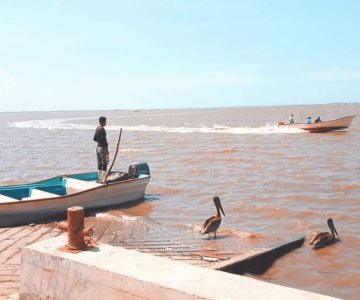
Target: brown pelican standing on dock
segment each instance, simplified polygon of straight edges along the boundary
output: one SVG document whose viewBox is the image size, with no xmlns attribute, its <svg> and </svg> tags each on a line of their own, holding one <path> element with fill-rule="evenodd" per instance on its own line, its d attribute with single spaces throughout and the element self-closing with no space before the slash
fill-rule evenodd
<svg viewBox="0 0 360 300">
<path fill-rule="evenodd" d="M 317 233 L 309 242 L 309 244 L 313 246 L 313 249 L 318 249 L 323 247 L 334 243 L 338 241 L 338 234 L 333 222 L 333 221 L 330 217 L 327 221 L 328 226 L 331 232 L 325 232 Z"/>
<path fill-rule="evenodd" d="M 202 228 L 200 231 L 201 235 L 208 234 L 208 237 L 210 237 L 210 233 L 214 233 L 214 237 L 216 240 L 216 232 L 220 225 L 222 220 L 220 212 L 225 216 L 225 214 L 221 204 L 220 199 L 217 195 L 213 199 L 216 208 L 217 214 L 207 219 L 204 223 Z"/>
</svg>

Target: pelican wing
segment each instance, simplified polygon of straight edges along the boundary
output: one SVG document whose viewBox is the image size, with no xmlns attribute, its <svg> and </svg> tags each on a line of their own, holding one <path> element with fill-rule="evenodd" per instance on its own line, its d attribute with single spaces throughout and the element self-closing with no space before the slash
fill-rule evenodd
<svg viewBox="0 0 360 300">
<path fill-rule="evenodd" d="M 207 227 L 209 223 L 214 217 L 213 215 L 212 217 L 208 218 L 204 223 L 202 227 L 202 231 L 203 230 Z"/>
<path fill-rule="evenodd" d="M 316 235 L 309 243 L 311 245 L 313 245 L 313 247 L 317 248 L 328 245 L 332 243 L 336 240 L 334 235 L 328 232 L 324 232 Z"/>
<path fill-rule="evenodd" d="M 321 238 L 321 236 L 327 234 L 327 232 L 313 232 L 310 239 L 309 244 L 312 245 L 313 245 L 318 238 Z"/>
<path fill-rule="evenodd" d="M 207 234 L 213 232 L 215 232 L 219 227 L 221 223 L 221 217 L 219 217 L 213 216 L 205 221 L 203 225 L 203 228 L 201 232 L 202 235 Z"/>
</svg>

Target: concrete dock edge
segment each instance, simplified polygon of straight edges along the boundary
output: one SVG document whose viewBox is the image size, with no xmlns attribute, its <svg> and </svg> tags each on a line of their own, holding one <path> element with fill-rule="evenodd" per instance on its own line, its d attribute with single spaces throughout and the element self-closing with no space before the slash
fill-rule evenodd
<svg viewBox="0 0 360 300">
<path fill-rule="evenodd" d="M 169 259 L 105 244 L 100 244 L 95 248 L 80 252 L 75 254 L 60 250 L 66 243 L 66 237 L 62 236 L 42 241 L 23 248 L 22 258 L 19 299 L 116 299 L 274 299 L 336 299 L 331 297 L 268 283 L 246 277 L 200 267 Z"/>
</svg>

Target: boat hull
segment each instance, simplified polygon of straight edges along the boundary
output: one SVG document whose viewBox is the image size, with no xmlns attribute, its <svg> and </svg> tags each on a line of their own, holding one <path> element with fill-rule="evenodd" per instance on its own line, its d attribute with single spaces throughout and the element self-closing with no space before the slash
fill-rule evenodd
<svg viewBox="0 0 360 300">
<path fill-rule="evenodd" d="M 298 123 L 288 124 L 280 123 L 279 122 L 278 127 L 285 128 L 294 128 L 316 133 L 317 132 L 326 132 L 347 129 L 351 124 L 356 115 L 352 115 L 354 116 L 349 116 L 334 120 L 327 121 L 316 123 L 306 124 L 308 123 Z"/>
<path fill-rule="evenodd" d="M 74 206 L 79 206 L 84 207 L 86 212 L 92 209 L 98 209 L 104 207 L 114 206 L 126 203 L 139 201 L 143 199 L 146 187 L 150 179 L 150 174 L 142 177 L 106 184 L 97 184 L 95 187 L 80 191 L 74 191 L 67 195 L 22 201 L 17 201 L 0 203 L 0 227 L 7 227 L 27 224 L 40 221 L 47 220 L 57 217 L 61 217 L 65 218 L 67 208 Z"/>
</svg>

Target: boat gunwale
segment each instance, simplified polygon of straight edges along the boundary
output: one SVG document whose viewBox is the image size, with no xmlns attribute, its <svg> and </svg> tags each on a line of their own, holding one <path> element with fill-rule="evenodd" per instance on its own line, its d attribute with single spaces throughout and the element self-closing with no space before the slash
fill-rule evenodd
<svg viewBox="0 0 360 300">
<path fill-rule="evenodd" d="M 4 185 L 0 185 L 0 189 L 6 187 L 27 187 L 33 185 L 40 184 L 53 179 L 59 178 L 64 179 L 62 178 L 67 178 L 73 175 L 91 174 L 94 173 L 94 174 L 97 172 L 82 172 L 84 173 L 80 173 L 62 174 L 57 176 L 49 177 L 45 179 L 33 182 L 29 182 L 22 184 L 16 184 Z"/>
</svg>

